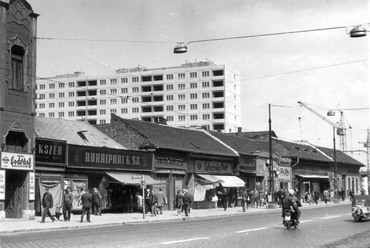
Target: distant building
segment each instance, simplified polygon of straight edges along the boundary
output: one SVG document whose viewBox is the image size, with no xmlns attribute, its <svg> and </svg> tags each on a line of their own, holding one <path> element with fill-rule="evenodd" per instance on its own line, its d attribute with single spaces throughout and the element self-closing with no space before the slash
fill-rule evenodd
<svg viewBox="0 0 370 248">
<path fill-rule="evenodd" d="M 92 124 L 106 124 L 110 122 L 110 115 L 114 114 L 123 118 L 153 122 L 167 123 L 167 125 L 177 127 L 200 127 L 210 130 L 219 130 L 225 132 L 236 132 L 241 125 L 241 117 L 240 74 L 225 65 L 216 65 L 211 62 L 200 62 L 188 63 L 175 67 L 148 69 L 140 67 L 131 69 L 119 69 L 113 75 L 97 76 L 88 76 L 81 72 L 37 80 L 37 92 L 36 109 L 37 115 L 42 117 L 61 118 L 72 120 L 86 120 Z"/>
</svg>

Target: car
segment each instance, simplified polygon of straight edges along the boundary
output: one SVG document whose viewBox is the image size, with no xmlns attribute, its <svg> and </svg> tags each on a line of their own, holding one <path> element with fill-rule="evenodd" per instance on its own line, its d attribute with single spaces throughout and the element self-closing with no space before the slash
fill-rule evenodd
<svg viewBox="0 0 370 248">
<path fill-rule="evenodd" d="M 370 217 L 370 195 L 355 195 L 352 202 L 352 216 L 354 219 L 354 221 L 359 222 L 365 219 L 369 219 Z"/>
</svg>

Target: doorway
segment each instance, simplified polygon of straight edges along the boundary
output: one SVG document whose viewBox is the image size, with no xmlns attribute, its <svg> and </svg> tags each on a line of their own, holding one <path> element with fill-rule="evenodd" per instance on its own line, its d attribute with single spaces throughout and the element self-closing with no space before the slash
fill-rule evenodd
<svg viewBox="0 0 370 248">
<path fill-rule="evenodd" d="M 5 218 L 22 218 L 22 210 L 24 209 L 23 202 L 25 202 L 22 197 L 27 194 L 23 194 L 22 189 L 23 191 L 23 186 L 26 180 L 28 171 L 10 170 L 6 170 L 6 181 L 5 204 Z"/>
</svg>

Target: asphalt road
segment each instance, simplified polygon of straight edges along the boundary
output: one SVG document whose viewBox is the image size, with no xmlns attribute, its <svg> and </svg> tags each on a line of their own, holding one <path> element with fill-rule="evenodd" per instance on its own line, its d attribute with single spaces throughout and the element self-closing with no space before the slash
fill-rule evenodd
<svg viewBox="0 0 370 248">
<path fill-rule="evenodd" d="M 4 235 L 0 237 L 1 248 L 16 247 L 90 247 L 202 247 L 251 247 L 255 248 L 262 247 L 286 248 L 291 247 L 321 247 L 325 248 L 338 247 L 370 247 L 370 220 L 358 223 L 354 222 L 350 214 L 350 206 L 336 206 L 328 208 L 302 209 L 301 223 L 298 229 L 287 230 L 282 224 L 281 213 L 275 211 L 264 213 L 249 214 L 197 219 L 193 219 L 154 223 L 130 224 L 106 227 L 55 231 Z"/>
</svg>

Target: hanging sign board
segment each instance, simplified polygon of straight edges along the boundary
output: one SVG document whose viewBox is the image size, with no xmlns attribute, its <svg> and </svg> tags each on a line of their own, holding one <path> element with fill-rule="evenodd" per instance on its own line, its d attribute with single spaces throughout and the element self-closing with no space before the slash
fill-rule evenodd
<svg viewBox="0 0 370 248">
<path fill-rule="evenodd" d="M 32 154 L 22 154 L 18 153 L 2 152 L 1 155 L 1 168 L 4 169 L 28 170 L 33 170 L 34 168 L 34 155 Z"/>
<path fill-rule="evenodd" d="M 0 200 L 5 200 L 5 170 L 0 170 Z"/>
</svg>

